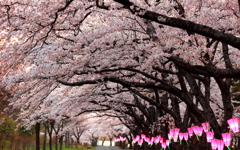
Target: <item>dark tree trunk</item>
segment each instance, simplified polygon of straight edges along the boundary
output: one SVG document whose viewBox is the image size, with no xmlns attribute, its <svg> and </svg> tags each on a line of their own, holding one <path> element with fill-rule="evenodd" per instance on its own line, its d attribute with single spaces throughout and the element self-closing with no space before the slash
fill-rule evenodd
<svg viewBox="0 0 240 150">
<path fill-rule="evenodd" d="M 35 127 L 36 137 L 36 150 L 40 150 L 40 123 L 36 123 Z"/>
<path fill-rule="evenodd" d="M 236 138 L 239 139 L 237 141 L 236 150 L 240 150 L 240 137 Z"/>
<path fill-rule="evenodd" d="M 80 144 L 80 137 L 77 137 L 76 139 L 78 144 Z"/>
<path fill-rule="evenodd" d="M 52 121 L 50 121 L 50 125 L 48 127 L 49 141 L 49 149 L 52 150 L 52 134 L 54 122 Z"/>
<path fill-rule="evenodd" d="M 52 133 L 49 133 L 49 149 L 52 150 Z"/>
<path fill-rule="evenodd" d="M 56 145 L 55 150 L 58 150 L 58 135 L 56 135 L 55 138 L 56 144 L 55 142 Z"/>
<path fill-rule="evenodd" d="M 111 137 L 109 138 L 110 142 L 110 146 L 112 146 L 112 139 L 114 138 Z"/>
<path fill-rule="evenodd" d="M 66 132 L 65 136 L 66 134 L 65 139 L 65 144 L 68 149 L 70 146 L 69 132 Z"/>
<path fill-rule="evenodd" d="M 102 146 L 104 146 L 104 143 L 106 138 L 104 137 L 102 141 Z"/>
<path fill-rule="evenodd" d="M 47 134 L 47 126 L 45 122 L 44 125 L 44 135 L 43 146 L 43 150 L 46 150 L 46 146 Z"/>
<path fill-rule="evenodd" d="M 59 139 L 59 144 L 60 146 L 59 150 L 62 150 L 63 142 L 63 137 L 65 136 L 61 135 Z"/>
</svg>

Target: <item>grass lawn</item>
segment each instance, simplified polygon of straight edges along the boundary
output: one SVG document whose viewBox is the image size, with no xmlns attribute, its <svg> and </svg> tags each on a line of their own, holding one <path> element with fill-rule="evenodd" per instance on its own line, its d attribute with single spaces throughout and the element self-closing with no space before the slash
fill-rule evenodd
<svg viewBox="0 0 240 150">
<path fill-rule="evenodd" d="M 91 147 L 88 149 L 88 147 L 86 146 L 78 145 L 78 149 L 76 148 L 69 148 L 63 147 L 62 150 L 91 150 L 95 150 L 97 148 L 95 147 Z M 53 146 L 52 150 L 55 150 L 55 146 Z M 47 145 L 46 150 L 49 150 L 49 148 Z M 42 150 L 42 148 L 40 149 Z M 59 148 L 58 150 L 60 150 Z"/>
</svg>

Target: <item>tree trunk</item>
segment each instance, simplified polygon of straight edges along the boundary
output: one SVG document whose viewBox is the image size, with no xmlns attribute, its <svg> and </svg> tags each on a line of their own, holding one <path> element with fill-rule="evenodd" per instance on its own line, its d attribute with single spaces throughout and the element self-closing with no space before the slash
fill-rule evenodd
<svg viewBox="0 0 240 150">
<path fill-rule="evenodd" d="M 58 150 L 58 135 L 55 136 L 56 144 L 55 150 Z"/>
<path fill-rule="evenodd" d="M 22 150 L 26 150 L 26 143 L 22 143 Z"/>
<path fill-rule="evenodd" d="M 74 145 L 74 140 L 72 136 L 70 139 L 70 144 L 72 149 Z"/>
<path fill-rule="evenodd" d="M 236 150 L 240 150 L 240 137 L 238 137 Z"/>
<path fill-rule="evenodd" d="M 43 146 L 43 150 L 46 150 L 46 146 L 47 132 L 47 126 L 45 122 L 44 125 L 44 133 Z"/>
<path fill-rule="evenodd" d="M 80 144 L 80 137 L 76 137 L 77 143 Z"/>
<path fill-rule="evenodd" d="M 35 127 L 36 137 L 36 150 L 40 150 L 40 123 L 36 123 Z"/>
<path fill-rule="evenodd" d="M 49 133 L 49 149 L 52 150 L 52 135 L 53 134 Z"/>
<path fill-rule="evenodd" d="M 49 149 L 52 150 L 52 137 L 53 125 L 52 126 L 53 122 L 50 122 L 50 126 L 48 126 L 49 142 Z"/>
<path fill-rule="evenodd" d="M 104 146 L 104 143 L 106 138 L 104 137 L 102 141 L 102 146 Z"/>
<path fill-rule="evenodd" d="M 17 142 L 16 142 L 15 146 L 15 150 L 18 150 L 19 148 L 19 144 L 21 143 Z"/>
<path fill-rule="evenodd" d="M 68 141 L 67 143 L 68 136 L 68 132 L 66 132 L 65 135 L 65 142 L 64 140 L 65 144 L 65 147 L 68 148 Z"/>
<path fill-rule="evenodd" d="M 59 150 L 62 150 L 63 142 L 63 137 L 65 136 L 61 135 L 59 139 L 59 144 L 60 146 Z"/>
<path fill-rule="evenodd" d="M 110 138 L 110 146 L 112 146 L 112 139 L 114 138 L 110 137 L 109 140 Z"/>
<path fill-rule="evenodd" d="M 69 148 L 70 148 L 70 146 L 71 140 L 70 142 L 71 138 L 70 140 L 70 135 L 68 131 L 66 134 L 65 144 L 66 142 L 66 147 Z"/>
</svg>

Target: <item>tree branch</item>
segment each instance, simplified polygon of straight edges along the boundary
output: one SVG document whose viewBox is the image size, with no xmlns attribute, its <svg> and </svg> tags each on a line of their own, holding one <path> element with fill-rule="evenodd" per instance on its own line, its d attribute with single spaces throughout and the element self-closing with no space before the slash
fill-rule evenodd
<svg viewBox="0 0 240 150">
<path fill-rule="evenodd" d="M 164 16 L 166 15 L 159 14 L 155 12 L 149 11 L 145 9 L 141 8 L 137 6 L 133 3 L 128 0 L 113 0 L 123 5 L 133 13 L 142 18 L 156 22 L 162 24 L 169 26 L 180 28 L 186 30 L 205 36 L 230 45 L 238 49 L 240 49 L 240 38 L 238 38 L 235 36 L 231 34 L 224 33 L 207 26 L 199 24 L 189 21 L 178 18 L 170 17 Z"/>
</svg>

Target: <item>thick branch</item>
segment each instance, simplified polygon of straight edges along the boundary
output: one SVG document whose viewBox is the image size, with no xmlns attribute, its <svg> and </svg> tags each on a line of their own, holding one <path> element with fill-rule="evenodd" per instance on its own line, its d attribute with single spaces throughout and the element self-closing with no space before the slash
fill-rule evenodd
<svg viewBox="0 0 240 150">
<path fill-rule="evenodd" d="M 186 30 L 205 36 L 230 45 L 236 48 L 240 49 L 240 38 L 238 38 L 233 35 L 221 32 L 222 31 L 219 31 L 207 26 L 199 24 L 189 21 L 177 18 L 171 17 L 167 17 L 167 16 L 143 9 L 137 6 L 133 3 L 128 0 L 113 0 L 115 1 L 122 4 L 123 5 L 133 13 L 142 18 L 156 22 L 162 24 L 169 26 L 180 28 Z"/>
<path fill-rule="evenodd" d="M 210 66 L 202 66 L 192 65 L 188 63 L 187 63 L 182 60 L 178 58 L 171 57 L 170 60 L 173 61 L 176 66 L 190 73 L 194 74 L 198 74 L 210 77 L 227 78 L 239 78 L 240 74 L 240 69 L 219 69 L 212 65 Z"/>
</svg>

